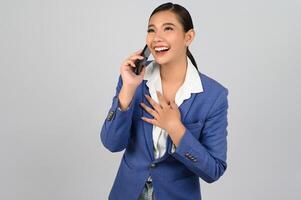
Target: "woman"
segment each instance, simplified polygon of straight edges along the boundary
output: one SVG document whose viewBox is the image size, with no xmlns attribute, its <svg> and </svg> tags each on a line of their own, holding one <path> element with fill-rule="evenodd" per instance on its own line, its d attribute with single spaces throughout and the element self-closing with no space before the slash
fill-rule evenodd
<svg viewBox="0 0 301 200">
<path fill-rule="evenodd" d="M 142 71 L 140 75 L 136 75 L 133 71 L 136 59 L 143 59 L 139 51 L 135 53 L 125 60 L 121 66 L 119 79 L 112 105 L 100 132 L 102 144 L 112 152 L 118 152 L 125 149 L 115 180 L 108 199 L 116 200 L 120 199 L 133 200 L 141 199 L 172 200 L 188 199 L 197 200 L 201 199 L 199 177 L 210 184 L 219 179 L 226 170 L 227 137 L 227 115 L 228 103 L 227 99 L 228 89 L 213 79 L 199 72 L 195 61 L 188 48 L 195 36 L 193 25 L 189 12 L 182 6 L 170 3 L 159 5 L 152 13 L 149 19 L 146 42 L 154 58 Z"/>
</svg>

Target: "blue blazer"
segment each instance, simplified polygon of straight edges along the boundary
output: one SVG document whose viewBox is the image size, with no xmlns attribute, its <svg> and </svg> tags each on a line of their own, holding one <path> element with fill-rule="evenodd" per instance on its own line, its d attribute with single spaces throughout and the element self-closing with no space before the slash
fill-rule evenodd
<svg viewBox="0 0 301 200">
<path fill-rule="evenodd" d="M 167 141 L 167 149 L 165 155 L 155 161 L 154 156 L 154 151 L 152 135 L 152 124 L 146 122 L 141 119 L 141 115 L 148 118 L 154 118 L 138 104 L 143 101 L 147 106 L 152 107 L 143 94 L 150 95 L 145 79 L 138 87 L 128 110 L 122 111 L 118 109 L 119 104 L 118 95 L 122 86 L 122 80 L 120 75 L 119 77 L 116 92 L 107 116 L 102 125 L 100 136 L 102 144 L 111 152 L 119 152 L 125 150 L 120 163 L 119 168 L 109 195 L 109 200 L 137 200 L 142 191 L 147 178 L 151 175 L 153 182 L 154 193 L 156 200 L 201 200 L 200 178 L 209 183 L 216 181 L 222 176 L 227 167 L 226 161 L 227 145 L 227 118 L 228 100 L 227 102 L 228 89 L 213 79 L 199 72 L 203 86 L 203 92 L 199 93 L 193 93 L 191 97 L 183 102 L 179 107 L 182 122 L 186 128 L 185 132 L 175 152 L 171 153 L 172 141 L 169 135 Z"/>
</svg>

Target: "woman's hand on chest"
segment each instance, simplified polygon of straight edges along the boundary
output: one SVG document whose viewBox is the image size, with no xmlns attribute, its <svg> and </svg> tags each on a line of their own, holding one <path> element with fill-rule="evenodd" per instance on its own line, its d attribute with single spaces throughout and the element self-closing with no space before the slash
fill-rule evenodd
<svg viewBox="0 0 301 200">
<path fill-rule="evenodd" d="M 160 103 L 156 103 L 150 96 L 146 95 L 145 96 L 153 108 L 148 107 L 148 106 L 143 103 L 140 103 L 140 104 L 144 110 L 145 110 L 149 113 L 154 117 L 153 119 L 142 117 L 144 121 L 152 124 L 166 130 L 175 144 L 176 145 L 184 133 L 185 129 L 185 128 L 181 121 L 181 114 L 179 109 L 177 105 L 174 100 L 168 102 L 164 96 L 158 91 L 157 90 L 157 94 L 159 102 Z"/>
</svg>

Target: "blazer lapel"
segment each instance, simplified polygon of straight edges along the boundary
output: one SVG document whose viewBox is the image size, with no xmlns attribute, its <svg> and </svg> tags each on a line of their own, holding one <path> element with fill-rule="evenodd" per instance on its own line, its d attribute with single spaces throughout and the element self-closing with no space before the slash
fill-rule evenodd
<svg viewBox="0 0 301 200">
<path fill-rule="evenodd" d="M 179 107 L 179 108 L 181 115 L 181 121 L 184 122 L 187 115 L 187 113 L 188 113 L 195 98 L 196 94 L 197 93 L 192 93 L 190 98 L 187 99 L 182 102 L 182 103 Z M 172 145 L 172 141 L 169 135 L 168 136 L 167 142 L 168 142 L 167 148 L 168 146 L 167 152 L 170 153 L 171 153 Z"/>
<path fill-rule="evenodd" d="M 182 103 L 179 107 L 179 109 L 181 113 L 181 120 L 182 122 L 186 120 L 185 119 L 189 110 L 190 110 L 190 108 L 195 98 L 196 94 L 197 93 L 192 93 L 190 98 L 184 100 Z"/>
<path fill-rule="evenodd" d="M 150 123 L 143 121 L 144 133 L 145 138 L 148 150 L 152 160 L 155 160 L 154 155 L 153 139 L 152 136 L 153 125 Z M 152 107 L 150 103 L 148 101 L 144 95 L 147 94 L 150 96 L 149 90 L 146 84 L 146 82 L 147 81 L 143 80 L 142 101 L 143 103 L 149 107 Z M 148 118 L 152 118 L 154 117 L 142 108 L 142 116 Z"/>
<path fill-rule="evenodd" d="M 147 145 L 147 147 L 151 156 L 152 160 L 155 160 L 154 155 L 153 139 L 152 135 L 153 125 L 147 122 L 145 122 L 143 121 L 144 132 L 145 138 Z M 179 108 L 181 115 L 181 119 L 182 123 L 184 121 L 195 98 L 196 94 L 197 93 L 192 93 L 190 98 L 183 101 Z M 147 94 L 150 96 L 149 90 L 146 84 L 146 82 L 144 79 L 143 83 L 142 98 L 142 102 L 149 107 L 153 107 L 151 105 L 145 97 L 144 95 Z M 167 141 L 167 149 L 166 153 L 167 153 L 171 152 L 172 144 L 172 142 L 170 136 L 168 136 Z M 153 116 L 143 109 L 142 110 L 142 116 L 146 117 L 147 118 L 153 118 Z"/>
</svg>

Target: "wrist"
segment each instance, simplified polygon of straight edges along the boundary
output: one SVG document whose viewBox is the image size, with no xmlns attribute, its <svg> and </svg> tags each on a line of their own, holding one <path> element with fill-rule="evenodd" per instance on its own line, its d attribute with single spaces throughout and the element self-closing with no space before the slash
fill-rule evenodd
<svg viewBox="0 0 301 200">
<path fill-rule="evenodd" d="M 185 133 L 186 127 L 181 123 L 183 122 L 179 122 L 179 123 L 176 124 L 178 125 L 173 126 L 173 128 L 168 132 L 175 146 L 175 148 L 179 146 L 181 140 Z"/>
<path fill-rule="evenodd" d="M 136 85 L 124 84 L 123 86 L 122 84 L 122 89 L 126 91 L 131 93 L 135 93 L 135 92 L 137 88 L 137 86 Z"/>
<path fill-rule="evenodd" d="M 181 121 L 180 121 L 176 123 L 168 130 L 166 131 L 172 135 L 179 135 L 179 133 L 185 132 L 185 127 Z"/>
<path fill-rule="evenodd" d="M 135 94 L 136 89 L 131 87 L 128 87 L 124 85 L 124 87 L 123 85 L 118 96 L 119 101 L 119 105 L 120 107 L 123 111 L 126 110 L 132 101 Z"/>
</svg>

